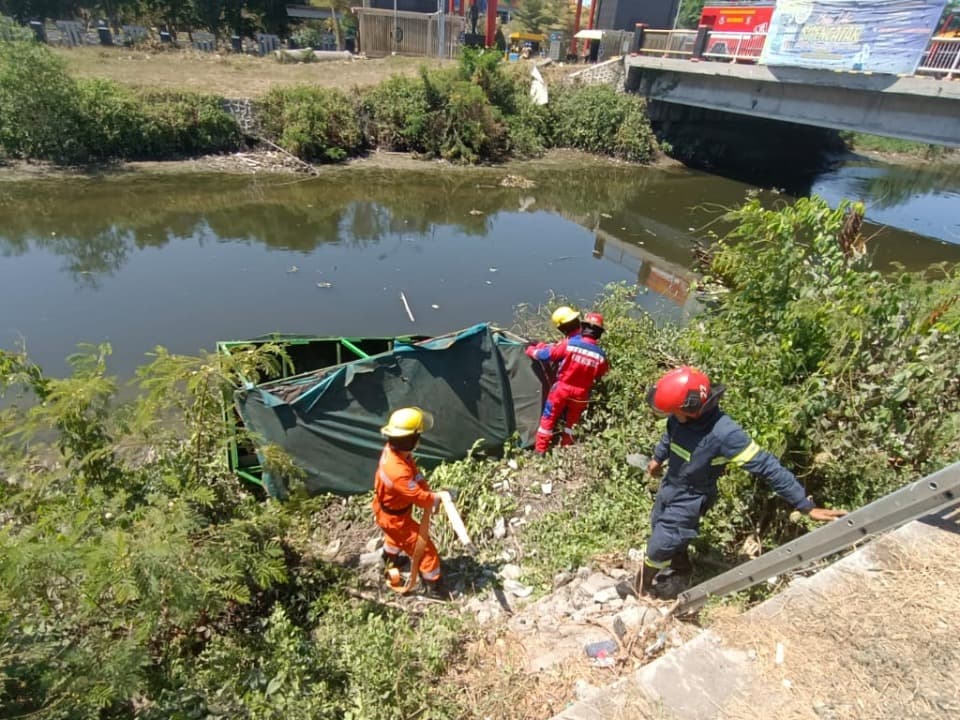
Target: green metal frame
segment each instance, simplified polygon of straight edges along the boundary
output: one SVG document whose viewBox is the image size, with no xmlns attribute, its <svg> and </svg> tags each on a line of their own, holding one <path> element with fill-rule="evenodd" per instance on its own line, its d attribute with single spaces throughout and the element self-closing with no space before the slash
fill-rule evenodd
<svg viewBox="0 0 960 720">
<path fill-rule="evenodd" d="M 296 375 L 342 364 L 346 362 L 371 357 L 358 345 L 371 342 L 385 343 L 387 353 L 393 350 L 397 341 L 406 344 L 428 339 L 424 336 L 360 337 L 335 337 L 272 334 L 247 340 L 217 341 L 217 354 L 228 357 L 238 348 L 269 343 L 291 346 L 319 344 L 327 345 L 336 344 L 336 362 L 314 367 L 295 368 L 290 360 L 284 359 L 280 375 L 272 380 L 288 378 Z M 222 416 L 224 424 L 228 429 L 227 461 L 230 468 L 240 479 L 254 484 L 273 494 L 263 479 L 263 467 L 258 463 L 241 465 L 239 433 L 242 423 L 234 407 L 232 392 L 224 392 L 222 407 Z M 242 377 L 243 382 L 252 383 L 248 378 Z"/>
</svg>

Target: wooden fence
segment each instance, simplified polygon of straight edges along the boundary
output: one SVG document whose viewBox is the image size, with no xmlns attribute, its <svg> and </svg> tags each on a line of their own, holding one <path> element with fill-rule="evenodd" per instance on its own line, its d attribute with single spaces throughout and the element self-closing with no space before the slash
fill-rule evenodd
<svg viewBox="0 0 960 720">
<path fill-rule="evenodd" d="M 359 51 L 370 57 L 382 57 L 394 54 L 408 56 L 439 56 L 449 58 L 455 57 L 459 51 L 462 34 L 465 28 L 465 18 L 455 15 L 445 15 L 444 42 L 442 52 L 439 46 L 439 27 L 440 13 L 395 12 L 390 9 L 358 8 L 352 10 L 358 16 L 359 32 Z"/>
</svg>

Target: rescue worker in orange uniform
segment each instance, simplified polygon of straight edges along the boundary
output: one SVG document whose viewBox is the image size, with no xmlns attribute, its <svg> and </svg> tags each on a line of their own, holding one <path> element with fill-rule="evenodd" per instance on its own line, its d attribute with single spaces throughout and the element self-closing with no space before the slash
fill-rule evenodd
<svg viewBox="0 0 960 720">
<path fill-rule="evenodd" d="M 375 477 L 372 505 L 376 521 L 384 534 L 383 557 L 388 565 L 399 566 L 414 555 L 420 527 L 412 515 L 413 506 L 436 509 L 440 501 L 439 495 L 433 492 L 415 463 L 412 454 L 422 434 L 433 427 L 434 419 L 430 413 L 417 407 L 396 409 L 390 416 L 388 423 L 381 428 L 381 434 L 387 438 Z M 419 568 L 420 575 L 426 584 L 427 593 L 441 598 L 447 595 L 441 584 L 440 558 L 435 544 L 429 540 L 423 553 Z"/>
<path fill-rule="evenodd" d="M 665 432 L 655 448 L 647 467 L 650 476 L 659 477 L 666 463 L 667 470 L 656 496 L 651 516 L 652 532 L 646 548 L 644 564 L 637 578 L 637 589 L 640 594 L 673 597 L 684 589 L 692 571 L 687 549 L 690 542 L 698 536 L 701 519 L 713 505 L 718 495 L 718 481 L 728 466 L 736 466 L 761 477 L 788 503 L 815 521 L 829 521 L 845 515 L 846 511 L 816 507 L 794 475 L 781 464 L 775 456 L 759 447 L 740 426 L 718 406 L 725 389 L 723 385 L 712 385 L 707 375 L 694 367 L 682 366 L 666 373 L 648 390 L 647 401 L 656 415 L 668 418 Z"/>
<path fill-rule="evenodd" d="M 604 352 L 598 342 L 604 331 L 603 317 L 598 313 L 587 313 L 580 323 L 580 333 L 575 332 L 556 344 L 529 346 L 525 351 L 528 356 L 538 361 L 559 363 L 556 380 L 550 389 L 543 411 L 535 442 L 535 451 L 542 454 L 549 448 L 557 421 L 563 419 L 564 426 L 560 446 L 571 446 L 574 441 L 573 429 L 586 408 L 594 382 L 606 373 L 609 366 Z M 563 332 L 563 324 L 557 322 L 557 313 L 570 308 L 559 308 L 554 314 L 554 321 Z"/>
</svg>

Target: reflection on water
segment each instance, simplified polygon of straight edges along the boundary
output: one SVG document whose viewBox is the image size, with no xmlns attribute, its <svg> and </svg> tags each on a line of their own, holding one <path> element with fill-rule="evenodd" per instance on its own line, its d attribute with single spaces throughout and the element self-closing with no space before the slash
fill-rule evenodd
<svg viewBox="0 0 960 720">
<path fill-rule="evenodd" d="M 609 281 L 627 281 L 645 287 L 638 304 L 660 318 L 681 319 L 696 309 L 690 292 L 692 248 L 701 228 L 716 216 L 702 208 L 732 206 L 743 200 L 746 185 L 687 170 L 660 170 L 587 162 L 583 166 L 535 164 L 522 171 L 537 187 L 521 189 L 500 186 L 506 170 L 494 169 L 453 172 L 346 169 L 308 180 L 228 176 L 124 177 L 0 184 L 0 346 L 9 346 L 21 335 L 35 359 L 55 372 L 63 371 L 63 358 L 81 341 L 114 343 L 114 371 L 127 376 L 155 344 L 190 354 L 221 339 L 238 339 L 275 331 L 339 335 L 434 334 L 484 321 L 510 325 L 518 304 L 547 302 L 551 291 L 587 304 Z M 875 241 L 881 265 L 894 258 L 917 268 L 938 260 L 958 261 L 960 249 L 887 228 Z M 416 320 L 411 323 L 398 296 L 403 290 Z"/>
<path fill-rule="evenodd" d="M 867 206 L 867 219 L 876 224 L 909 230 L 916 234 L 954 244 L 960 244 L 960 164 L 912 166 L 890 166 L 860 160 L 848 162 L 836 170 L 818 177 L 812 186 L 812 192 L 821 195 L 833 205 L 844 198 L 860 200 Z"/>
</svg>

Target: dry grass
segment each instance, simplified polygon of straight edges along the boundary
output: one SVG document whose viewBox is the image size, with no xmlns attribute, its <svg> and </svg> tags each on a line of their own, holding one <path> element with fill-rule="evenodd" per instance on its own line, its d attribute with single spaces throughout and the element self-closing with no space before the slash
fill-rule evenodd
<svg viewBox="0 0 960 720">
<path fill-rule="evenodd" d="M 227 97 L 259 97 L 275 86 L 310 84 L 345 89 L 374 85 L 393 74 L 416 76 L 421 66 L 435 68 L 446 62 L 432 58 L 391 57 L 379 59 L 358 59 L 347 61 L 328 61 L 305 64 L 282 64 L 269 57 L 205 53 L 188 50 L 168 50 L 156 52 L 104 47 L 52 48 L 55 52 L 66 60 L 68 69 L 74 76 L 84 78 L 106 78 L 130 86 L 215 93 Z"/>
<path fill-rule="evenodd" d="M 616 680 L 614 670 L 595 667 L 585 658 L 572 658 L 560 663 L 549 670 L 534 674 L 526 673 L 525 649 L 520 641 L 509 636 L 496 637 L 491 634 L 468 645 L 466 668 L 452 673 L 443 686 L 449 692 L 454 693 L 461 706 L 471 710 L 463 719 L 509 718 L 513 720 L 547 720 L 578 700 L 577 687 L 601 688 Z M 637 688 L 631 688 L 614 697 L 607 694 L 596 699 L 603 717 L 613 720 L 654 720 L 662 717 L 662 711 Z"/>
<path fill-rule="evenodd" d="M 955 561 L 960 544 L 956 535 L 946 535 L 946 543 L 926 546 L 921 554 L 888 538 L 874 549 L 883 569 L 839 573 L 838 581 L 819 591 L 813 590 L 785 603 L 776 614 L 766 617 L 754 613 L 730 619 L 717 618 L 713 628 L 729 645 L 756 652 L 759 680 L 748 693 L 724 708 L 717 717 L 733 720 L 762 717 L 772 720 L 850 720 L 960 717 L 960 683 L 956 680 L 960 665 L 960 565 Z M 783 662 L 776 663 L 777 643 L 784 647 Z"/>
</svg>

